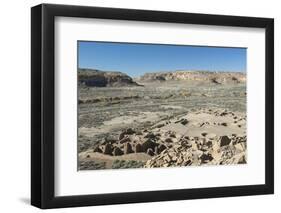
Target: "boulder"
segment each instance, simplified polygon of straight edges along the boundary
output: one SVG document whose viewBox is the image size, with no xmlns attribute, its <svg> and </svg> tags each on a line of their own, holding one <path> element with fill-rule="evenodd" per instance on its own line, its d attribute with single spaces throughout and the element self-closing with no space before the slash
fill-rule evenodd
<svg viewBox="0 0 281 213">
<path fill-rule="evenodd" d="M 158 149 L 159 154 L 160 153 L 164 150 L 168 148 L 163 144 L 161 144 L 157 147 Z"/>
<path fill-rule="evenodd" d="M 205 153 L 201 155 L 200 158 L 202 162 L 202 163 L 206 163 L 206 162 L 214 160 L 213 159 L 213 158 L 211 154 L 205 154 Z"/>
<path fill-rule="evenodd" d="M 122 150 L 118 147 L 115 147 L 113 151 L 113 155 L 115 156 L 119 156 L 124 154 Z"/>
<path fill-rule="evenodd" d="M 213 143 L 212 141 L 208 141 L 204 144 L 207 144 L 205 145 L 209 147 L 208 148 L 212 147 Z"/>
<path fill-rule="evenodd" d="M 204 137 L 207 136 L 207 133 L 204 132 L 200 134 Z"/>
<path fill-rule="evenodd" d="M 131 141 L 129 137 L 125 137 L 119 141 L 120 144 L 127 143 L 125 142 L 130 142 Z"/>
<path fill-rule="evenodd" d="M 142 146 L 139 142 L 137 145 L 136 143 L 135 152 L 138 153 L 143 152 Z"/>
<path fill-rule="evenodd" d="M 148 139 L 142 144 L 142 148 L 144 152 L 145 152 L 149 149 L 155 150 L 154 149 L 157 144 L 155 143 L 154 142 L 152 139 Z"/>
<path fill-rule="evenodd" d="M 167 163 L 169 163 L 171 161 L 171 157 L 170 159 L 169 155 L 165 155 L 163 158 L 163 160 Z"/>
<path fill-rule="evenodd" d="M 188 120 L 187 119 L 183 119 L 181 122 L 182 125 L 184 125 L 188 124 Z"/>
<path fill-rule="evenodd" d="M 181 165 L 183 162 L 183 158 L 181 156 L 177 158 L 177 162 L 175 162 L 179 165 Z"/>
<path fill-rule="evenodd" d="M 240 157 L 238 161 L 238 164 L 243 164 L 247 163 L 246 160 L 246 159 L 245 155 L 244 155 Z"/>
<path fill-rule="evenodd" d="M 118 139 L 121 140 L 125 137 L 125 132 L 121 132 Z"/>
<path fill-rule="evenodd" d="M 228 115 L 228 112 L 223 112 L 219 115 L 221 116 L 225 116 Z"/>
<path fill-rule="evenodd" d="M 148 138 L 153 139 L 156 137 L 154 133 L 150 132 L 148 133 L 144 136 L 144 138 Z"/>
<path fill-rule="evenodd" d="M 160 128 L 165 126 L 165 124 L 163 123 L 158 123 L 160 124 L 157 124 L 153 127 L 157 128 Z"/>
<path fill-rule="evenodd" d="M 227 136 L 221 136 L 220 139 L 220 147 L 229 145 L 231 143 L 231 139 Z"/>
<path fill-rule="evenodd" d="M 184 166 L 188 166 L 192 164 L 192 161 L 190 160 L 186 160 L 188 161 L 184 161 L 183 164 Z"/>
<path fill-rule="evenodd" d="M 112 136 L 108 136 L 104 138 L 104 141 L 107 143 L 115 143 L 117 141 L 115 137 Z"/>
<path fill-rule="evenodd" d="M 127 154 L 133 153 L 132 145 L 130 143 L 126 143 L 124 147 L 124 153 Z"/>
<path fill-rule="evenodd" d="M 106 144 L 104 148 L 104 154 L 112 155 L 112 152 L 113 148 L 111 144 Z"/>
<path fill-rule="evenodd" d="M 157 145 L 154 149 L 154 154 L 157 155 L 159 154 L 159 149 Z"/>
<path fill-rule="evenodd" d="M 222 123 L 221 124 L 221 125 L 226 127 L 227 125 L 228 127 L 228 124 L 224 122 Z"/>
<path fill-rule="evenodd" d="M 167 138 L 166 137 L 165 142 L 170 143 L 174 142 L 173 141 L 171 138 Z"/>
<path fill-rule="evenodd" d="M 148 149 L 147 149 L 146 153 L 149 155 L 153 156 L 154 154 L 153 150 L 150 148 Z"/>
<path fill-rule="evenodd" d="M 142 132 L 140 131 L 136 131 L 136 133 L 134 134 L 138 135 L 142 135 Z"/>
<path fill-rule="evenodd" d="M 172 138 L 176 138 L 176 134 L 175 133 L 171 133 L 169 136 Z"/>
<path fill-rule="evenodd" d="M 126 129 L 125 131 L 121 132 L 119 136 L 119 140 L 122 140 L 125 136 L 126 135 L 131 135 L 137 132 L 131 128 Z"/>
<path fill-rule="evenodd" d="M 97 145 L 93 150 L 93 152 L 97 152 L 102 153 L 102 149 L 100 149 Z"/>
<path fill-rule="evenodd" d="M 130 135 L 134 134 L 135 133 L 137 132 L 131 128 L 127 128 L 129 129 L 126 129 L 125 134 Z"/>
</svg>

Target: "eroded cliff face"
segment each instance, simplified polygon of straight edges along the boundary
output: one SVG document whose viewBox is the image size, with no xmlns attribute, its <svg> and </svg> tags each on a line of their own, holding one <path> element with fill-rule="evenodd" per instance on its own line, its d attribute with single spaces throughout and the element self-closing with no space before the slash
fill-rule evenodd
<svg viewBox="0 0 281 213">
<path fill-rule="evenodd" d="M 137 80 L 146 82 L 153 81 L 158 81 L 181 80 L 200 81 L 216 83 L 216 84 L 231 83 L 241 83 L 246 82 L 246 74 L 241 72 L 219 72 L 197 71 L 176 71 L 174 72 L 163 72 L 147 73 L 140 77 L 138 78 L 140 79 Z"/>
<path fill-rule="evenodd" d="M 90 69 L 79 69 L 78 72 L 78 81 L 80 85 L 85 85 L 89 87 L 110 87 L 131 86 L 137 86 L 139 85 L 135 82 L 134 82 L 132 78 L 125 74 L 121 72 L 102 71 L 98 70 Z"/>
<path fill-rule="evenodd" d="M 183 71 L 163 72 L 147 73 L 133 80 L 132 78 L 124 73 L 120 72 L 107 71 L 103 71 L 92 69 L 78 69 L 78 77 L 79 85 L 85 85 L 89 87 L 112 87 L 135 86 L 141 86 L 136 82 L 151 82 L 155 81 L 159 82 L 172 81 L 193 81 L 218 84 L 239 83 L 246 83 L 246 73 L 238 72 L 219 72 L 197 71 Z"/>
</svg>

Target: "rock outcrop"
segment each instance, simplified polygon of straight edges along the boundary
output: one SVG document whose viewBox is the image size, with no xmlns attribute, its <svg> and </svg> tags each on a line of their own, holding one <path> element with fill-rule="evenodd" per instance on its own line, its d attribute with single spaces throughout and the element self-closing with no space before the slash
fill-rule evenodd
<svg viewBox="0 0 281 213">
<path fill-rule="evenodd" d="M 90 69 L 78 69 L 78 77 L 79 85 L 85 85 L 89 87 L 112 87 L 131 86 L 139 86 L 131 77 L 121 72 L 102 71 L 98 70 Z"/>
<path fill-rule="evenodd" d="M 176 71 L 172 72 L 163 72 L 147 73 L 137 79 L 141 82 L 147 82 L 156 81 L 161 82 L 165 81 L 178 80 L 188 80 L 195 81 L 210 82 L 215 84 L 234 83 L 239 83 L 246 82 L 246 74 L 241 72 L 218 72 L 198 71 Z"/>
<path fill-rule="evenodd" d="M 246 121 L 246 116 L 242 113 L 229 111 L 224 109 L 210 108 L 208 109 L 202 109 L 192 110 L 185 114 L 177 116 L 168 120 L 162 120 L 148 128 L 143 129 L 133 128 L 127 128 L 122 130 L 112 138 L 108 137 L 104 138 L 106 142 L 95 145 L 91 151 L 87 153 L 91 158 L 91 154 L 98 155 L 102 154 L 108 157 L 113 156 L 128 157 L 128 155 L 133 156 L 146 156 L 144 167 L 148 168 L 157 167 L 191 166 L 212 165 L 247 164 L 247 140 L 246 131 L 238 128 L 238 124 L 245 129 Z M 239 124 L 233 122 L 237 120 Z M 221 124 L 225 122 L 227 126 Z"/>
<path fill-rule="evenodd" d="M 233 136 L 223 136 L 224 138 L 227 137 L 231 143 L 227 144 L 220 144 L 222 137 L 216 137 L 209 140 L 211 141 L 206 141 L 201 138 L 195 138 L 191 137 L 187 138 L 182 138 L 178 143 L 171 147 L 164 150 L 158 155 L 147 161 L 144 167 L 148 168 L 159 167 L 189 166 L 210 165 L 219 165 L 238 164 L 242 164 L 246 163 L 246 136 L 241 137 Z"/>
</svg>

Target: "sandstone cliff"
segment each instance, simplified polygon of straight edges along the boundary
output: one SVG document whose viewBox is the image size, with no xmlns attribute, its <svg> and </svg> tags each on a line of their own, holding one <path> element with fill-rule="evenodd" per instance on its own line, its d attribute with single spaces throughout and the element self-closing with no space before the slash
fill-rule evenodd
<svg viewBox="0 0 281 213">
<path fill-rule="evenodd" d="M 80 85 L 85 85 L 91 87 L 110 87 L 131 86 L 137 86 L 139 85 L 135 82 L 134 82 L 132 78 L 125 74 L 121 72 L 103 71 L 92 69 L 78 69 L 78 81 Z"/>
<path fill-rule="evenodd" d="M 145 82 L 156 81 L 160 81 L 183 80 L 199 81 L 210 82 L 218 84 L 229 83 L 241 83 L 246 82 L 246 74 L 241 72 L 218 72 L 198 71 L 176 71 L 172 72 L 164 72 L 146 73 L 137 80 Z"/>
</svg>

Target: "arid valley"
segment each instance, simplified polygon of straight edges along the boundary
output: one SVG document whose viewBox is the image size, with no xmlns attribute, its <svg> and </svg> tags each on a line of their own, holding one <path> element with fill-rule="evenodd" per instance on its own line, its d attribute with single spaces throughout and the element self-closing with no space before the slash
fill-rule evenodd
<svg viewBox="0 0 281 213">
<path fill-rule="evenodd" d="M 222 72 L 188 71 L 184 70 L 178 71 L 147 73 L 137 78 L 133 78 L 121 72 L 113 72 L 85 69 L 78 69 L 78 97 L 78 170 L 133 168 L 142 168 L 213 165 L 243 164 L 247 162 L 246 111 L 246 74 L 237 72 Z"/>
</svg>

